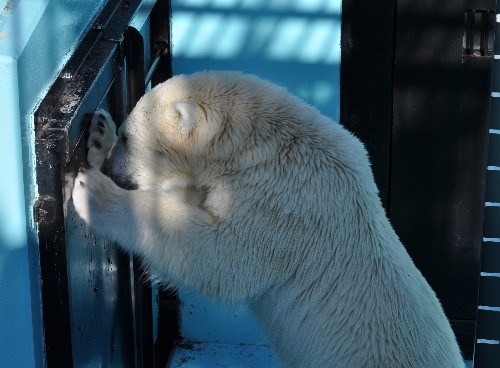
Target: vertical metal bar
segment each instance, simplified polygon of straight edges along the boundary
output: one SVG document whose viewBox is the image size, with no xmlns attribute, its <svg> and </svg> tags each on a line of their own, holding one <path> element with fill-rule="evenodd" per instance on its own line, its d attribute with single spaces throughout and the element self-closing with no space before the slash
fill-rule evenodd
<svg viewBox="0 0 500 368">
<path fill-rule="evenodd" d="M 172 76 L 172 62 L 170 53 L 171 49 L 170 32 L 171 7 L 170 0 L 158 0 L 152 10 L 150 17 L 150 32 L 151 36 L 150 41 L 151 43 L 150 47 L 152 51 L 156 52 L 161 49 L 161 56 L 156 67 L 153 72 L 151 78 L 152 87 L 166 80 Z"/>
<path fill-rule="evenodd" d="M 64 225 L 63 196 L 62 192 L 63 184 L 62 175 L 64 171 L 61 162 L 61 141 L 56 137 L 53 139 L 37 139 L 35 144 L 37 172 L 44 174 L 36 176 L 39 189 L 39 197 L 34 210 L 35 220 L 38 224 L 41 277 L 41 296 L 42 296 L 46 362 L 47 367 L 73 367 L 71 325 L 67 267 L 66 248 Z"/>
<path fill-rule="evenodd" d="M 135 105 L 145 92 L 144 51 L 144 45 L 142 36 L 139 31 L 132 27 L 129 27 L 125 33 L 125 49 L 126 71 L 128 98 L 128 112 L 132 111 Z"/>
<path fill-rule="evenodd" d="M 472 52 L 473 38 L 472 32 L 473 14 L 473 10 L 469 10 L 471 9 L 465 11 L 465 25 L 464 44 L 465 54 L 469 56 Z"/>
<path fill-rule="evenodd" d="M 466 14 L 467 14 L 467 46 L 466 51 L 467 49 L 466 55 L 471 55 L 473 51 L 474 37 L 473 33 L 474 15 L 474 11 L 472 10 L 468 10 Z"/>
<path fill-rule="evenodd" d="M 145 81 L 146 85 L 151 81 L 153 75 L 157 69 L 162 59 L 162 58 L 167 51 L 167 47 L 168 45 L 162 42 L 158 42 L 158 43 L 154 45 L 155 49 L 155 53 L 154 53 L 152 62 L 145 77 Z"/>
<path fill-rule="evenodd" d="M 116 73 L 110 93 L 108 98 L 111 115 L 112 115 L 116 123 L 118 128 L 125 119 L 128 113 L 127 88 L 126 75 L 125 68 L 123 60 L 119 61 L 120 69 Z"/>
<path fill-rule="evenodd" d="M 487 45 L 489 26 L 489 11 L 487 10 L 482 10 L 481 13 L 481 29 L 480 48 L 480 52 L 481 56 L 483 56 L 487 55 Z"/>
<path fill-rule="evenodd" d="M 130 267 L 131 257 L 118 246 L 116 249 L 117 253 L 116 258 L 120 274 L 118 287 L 119 303 L 122 315 L 129 317 L 127 327 L 122 329 L 123 333 L 121 339 L 123 346 L 130 348 L 126 360 L 130 367 L 136 366 L 136 360 L 137 354 L 135 313 L 133 293 L 133 269 Z M 124 45 L 119 44 L 120 49 L 117 66 L 120 69 L 116 70 L 114 81 L 108 96 L 109 111 L 115 120 L 118 129 L 128 115 L 127 84 L 127 80 L 125 64 L 123 53 Z"/>
<path fill-rule="evenodd" d="M 140 264 L 138 257 L 132 257 L 131 260 L 132 277 L 131 278 L 135 328 L 136 356 L 136 367 L 144 367 L 142 368 L 154 367 L 153 333 L 152 312 L 152 292 L 150 282 L 142 277 L 145 273 Z M 145 92 L 144 49 L 144 45 L 142 35 L 135 28 L 129 27 L 125 33 L 125 49 L 126 73 L 128 96 L 128 110 L 131 111 Z"/>
</svg>

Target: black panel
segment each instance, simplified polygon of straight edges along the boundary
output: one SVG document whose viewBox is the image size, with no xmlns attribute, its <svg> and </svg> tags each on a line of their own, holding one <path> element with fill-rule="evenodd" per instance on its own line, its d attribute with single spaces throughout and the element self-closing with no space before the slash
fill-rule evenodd
<svg viewBox="0 0 500 368">
<path fill-rule="evenodd" d="M 460 346 L 462 354 L 466 360 L 471 360 L 473 355 L 474 349 L 474 344 L 472 343 L 475 339 L 475 330 L 476 320 L 451 320 L 450 322 L 453 330 L 458 341 L 461 342 L 461 346 Z"/>
<path fill-rule="evenodd" d="M 499 366 L 500 348 L 500 344 L 477 344 L 474 353 L 474 366 L 484 368 L 498 368 Z"/>
<path fill-rule="evenodd" d="M 478 304 L 481 306 L 500 307 L 500 293 L 497 291 L 500 290 L 500 277 L 492 277 L 486 276 L 481 278 L 480 285 L 479 299 Z M 496 271 L 498 272 L 500 267 L 500 263 L 499 262 Z M 489 272 L 483 269 L 483 272 Z M 495 314 L 500 315 L 498 312 Z"/>
<path fill-rule="evenodd" d="M 496 98 L 491 101 L 491 115 L 494 116 L 500 116 L 500 98 Z M 492 119 L 491 122 L 490 128 L 500 130 L 500 119 Z M 500 86 L 497 86 L 496 91 L 500 91 Z M 496 64 L 496 63 L 493 65 L 497 65 L 498 68 L 500 68 L 500 63 Z M 500 69 L 499 72 L 495 71 L 496 75 L 500 75 Z"/>
<path fill-rule="evenodd" d="M 392 75 L 393 53 L 393 36 L 395 0 L 374 1 L 360 0 L 343 0 L 342 8 L 341 65 L 340 94 L 340 122 L 362 140 L 368 151 L 372 164 L 375 180 L 379 189 L 383 204 L 387 208 L 389 197 L 390 149 L 391 145 L 390 141 L 392 117 Z"/>
<path fill-rule="evenodd" d="M 493 206 L 491 207 L 486 207 L 484 210 L 484 238 L 500 238 L 500 229 L 498 225 L 500 224 L 500 207 Z"/>
<path fill-rule="evenodd" d="M 487 155 L 492 56 L 464 56 L 463 42 L 464 34 L 464 10 L 459 2 L 447 2 L 399 0 L 397 10 L 397 31 L 394 76 L 394 111 L 392 165 L 391 218 L 396 230 L 417 265 L 437 293 L 449 318 L 456 324 L 475 320 L 484 202 L 485 174 Z M 472 345 L 471 341 L 459 341 L 463 349 Z"/>
<path fill-rule="evenodd" d="M 497 166 L 500 167 L 500 134 L 491 134 L 489 138 L 490 142 L 488 152 L 488 164 L 493 166 Z"/>
<path fill-rule="evenodd" d="M 500 243 L 483 243 L 482 248 L 482 258 L 481 269 L 483 272 L 494 273 L 500 273 Z"/>
<path fill-rule="evenodd" d="M 482 339 L 493 340 L 500 341 L 500 313 L 495 311 L 485 310 L 478 310 L 477 319 L 477 328 L 476 335 L 477 339 Z"/>
<path fill-rule="evenodd" d="M 491 170 L 487 172 L 486 185 L 486 189 L 485 200 L 488 202 L 493 202 L 500 203 L 500 191 L 498 190 L 500 187 L 500 171 Z M 495 161 L 496 158 L 489 157 L 489 161 Z M 499 160 L 498 164 L 500 167 L 500 158 L 497 159 Z M 490 139 L 491 142 L 491 136 Z"/>
<path fill-rule="evenodd" d="M 495 0 L 461 2 L 425 0 L 404 0 L 375 2 L 364 0 L 344 0 L 342 19 L 341 122 L 365 142 L 371 158 L 375 178 L 388 213 L 397 232 L 416 264 L 438 295 L 451 322 L 465 356 L 470 359 L 472 351 L 480 266 L 480 249 L 483 235 L 484 195 L 490 107 L 494 14 Z M 488 233 L 496 237 L 493 223 L 500 221 L 498 216 L 491 220 Z M 489 181 L 497 180 L 493 173 Z"/>
</svg>

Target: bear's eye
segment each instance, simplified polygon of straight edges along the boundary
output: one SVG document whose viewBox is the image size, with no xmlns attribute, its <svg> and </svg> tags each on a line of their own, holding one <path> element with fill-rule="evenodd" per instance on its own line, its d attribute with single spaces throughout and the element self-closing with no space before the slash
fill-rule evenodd
<svg viewBox="0 0 500 368">
<path fill-rule="evenodd" d="M 128 140 L 128 137 L 126 135 L 122 134 L 121 134 L 120 138 L 122 142 L 122 143 L 126 144 Z"/>
</svg>

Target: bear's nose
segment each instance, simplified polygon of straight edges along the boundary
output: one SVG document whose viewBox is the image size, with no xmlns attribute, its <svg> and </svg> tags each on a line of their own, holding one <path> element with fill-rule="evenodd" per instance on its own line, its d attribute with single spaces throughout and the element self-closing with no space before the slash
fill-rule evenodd
<svg viewBox="0 0 500 368">
<path fill-rule="evenodd" d="M 123 189 L 128 190 L 137 190 L 138 186 L 135 182 L 130 179 L 128 179 L 119 174 L 115 173 L 113 173 L 111 169 L 112 165 L 111 166 L 111 162 L 108 157 L 103 163 L 100 170 L 105 175 L 111 178 L 115 184 L 116 184 Z"/>
</svg>

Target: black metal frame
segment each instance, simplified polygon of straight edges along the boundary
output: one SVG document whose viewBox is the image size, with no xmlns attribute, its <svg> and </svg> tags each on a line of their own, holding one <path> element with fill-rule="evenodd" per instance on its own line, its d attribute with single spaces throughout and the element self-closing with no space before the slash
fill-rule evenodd
<svg viewBox="0 0 500 368">
<path fill-rule="evenodd" d="M 73 326 L 68 277 L 69 266 L 68 259 L 70 250 L 67 244 L 68 221 L 65 217 L 65 182 L 68 173 L 76 173 L 85 160 L 87 129 L 83 123 L 108 95 L 110 110 L 117 121 L 122 121 L 145 91 L 146 74 L 150 76 L 153 86 L 171 77 L 170 42 L 170 0 L 157 0 L 150 15 L 150 43 L 152 65 L 146 72 L 144 64 L 144 47 L 142 35 L 128 25 L 142 0 L 109 0 L 95 20 L 35 113 L 36 135 L 35 145 L 38 198 L 34 210 L 35 220 L 38 225 L 45 348 L 46 367 L 68 367 L 78 366 L 80 356 L 75 355 L 72 337 L 86 326 Z M 120 280 L 120 289 L 117 293 L 117 309 L 124 324 L 121 330 L 125 365 L 137 367 L 155 367 L 153 332 L 151 289 L 137 260 L 117 251 L 107 262 L 114 261 Z M 177 326 L 177 308 L 169 308 L 167 313 L 160 309 L 160 325 L 168 324 Z M 165 333 L 175 335 L 177 330 L 159 331 L 158 340 L 164 342 L 173 341 L 174 337 L 164 337 Z M 156 366 L 164 366 L 166 358 L 164 353 L 156 358 Z M 162 350 L 168 352 L 168 345 L 162 345 Z M 110 340 L 111 350 L 118 349 Z M 99 288 L 94 286 L 94 292 L 98 294 Z M 82 243 L 90 240 L 81 238 Z"/>
<path fill-rule="evenodd" d="M 485 206 L 482 250 L 481 259 L 481 269 L 482 273 L 480 278 L 479 295 L 474 353 L 474 368 L 488 368 L 498 366 L 500 361 L 500 345 L 494 342 L 500 341 L 500 313 L 497 309 L 500 305 L 500 278 L 491 276 L 500 273 L 500 233 L 499 229 L 500 219 L 500 206 Z M 491 96 L 492 111 L 490 125 L 488 161 L 489 170 L 487 171 L 485 201 L 492 203 L 500 203 L 500 171 L 494 169 L 500 166 L 500 135 L 496 133 L 500 130 L 500 123 L 498 119 L 500 115 L 500 102 L 498 97 Z M 500 91 L 500 60 L 496 59 L 493 62 L 493 76 L 492 91 L 496 92 Z M 500 30 L 498 26 L 495 30 L 494 49 L 496 54 L 500 53 Z M 468 49 L 480 53 L 481 49 L 468 44 Z M 496 13 L 500 15 L 500 2 L 497 2 Z"/>
</svg>

